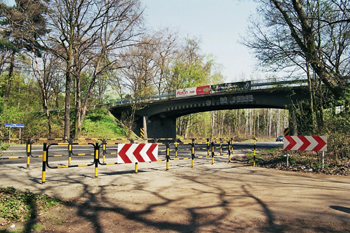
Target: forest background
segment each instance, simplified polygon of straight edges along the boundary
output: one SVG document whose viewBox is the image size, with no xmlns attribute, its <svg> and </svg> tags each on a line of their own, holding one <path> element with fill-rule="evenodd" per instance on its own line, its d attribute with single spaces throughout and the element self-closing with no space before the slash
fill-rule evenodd
<svg viewBox="0 0 350 233">
<path fill-rule="evenodd" d="M 49 1 L 35 0 L 16 0 L 13 7 L 0 2 L 0 123 L 25 123 L 22 137 L 54 137 L 75 138 L 91 133 L 91 120 L 107 117 L 107 109 L 119 99 L 125 98 L 137 103 L 139 99 L 175 92 L 176 89 L 222 83 L 224 79 L 214 57 L 201 53 L 200 40 L 194 37 L 179 38 L 177 31 L 167 28 L 156 31 L 148 29 L 139 0 L 53 0 Z M 283 78 L 272 75 L 264 78 L 274 78 L 286 80 L 305 79 L 308 83 L 306 90 L 311 97 L 292 105 L 298 121 L 298 130 L 305 135 L 328 135 L 330 143 L 329 147 L 341 155 L 347 157 L 349 124 L 348 94 L 350 29 L 350 2 L 343 0 L 292 0 L 288 1 L 264 0 L 259 2 L 256 16 L 252 15 L 246 37 L 242 38 L 242 43 L 251 48 L 261 68 L 267 71 L 283 73 Z M 266 137 L 270 139 L 282 134 L 284 128 L 288 127 L 289 111 L 278 109 L 242 109 L 206 112 L 188 115 L 177 119 L 177 135 L 185 137 Z M 131 125 L 126 121 L 115 121 L 114 137 L 127 136 Z M 2 125 L 0 131 L 2 137 L 7 136 L 7 129 Z"/>
</svg>

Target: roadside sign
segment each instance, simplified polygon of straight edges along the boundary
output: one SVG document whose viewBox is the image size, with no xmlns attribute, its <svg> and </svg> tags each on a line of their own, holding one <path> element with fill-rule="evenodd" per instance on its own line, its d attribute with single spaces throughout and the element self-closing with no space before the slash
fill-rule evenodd
<svg viewBox="0 0 350 233">
<path fill-rule="evenodd" d="M 24 128 L 24 124 L 15 124 L 5 123 L 5 127 L 8 128 L 8 127 L 13 128 Z"/>
<path fill-rule="evenodd" d="M 152 162 L 150 161 L 156 162 L 158 158 L 158 144 L 154 143 L 152 144 L 146 143 L 148 144 L 118 144 L 118 152 L 117 163 L 125 163 L 146 162 Z"/>
<path fill-rule="evenodd" d="M 285 136 L 284 145 L 283 149 L 286 150 L 290 150 L 309 151 L 327 151 L 327 137 L 325 136 Z"/>
<path fill-rule="evenodd" d="M 9 142 L 10 144 L 11 132 L 11 128 L 19 128 L 19 139 L 21 139 L 21 128 L 24 128 L 24 124 L 19 124 L 5 123 L 5 127 L 8 128 L 9 128 Z"/>
</svg>

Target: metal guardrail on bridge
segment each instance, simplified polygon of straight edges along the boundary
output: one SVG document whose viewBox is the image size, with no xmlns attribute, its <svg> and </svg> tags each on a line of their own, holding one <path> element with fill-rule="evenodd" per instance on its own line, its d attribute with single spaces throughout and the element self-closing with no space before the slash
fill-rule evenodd
<svg viewBox="0 0 350 233">
<path fill-rule="evenodd" d="M 250 81 L 251 83 L 251 88 L 252 90 L 265 89 L 270 89 L 267 87 L 288 87 L 303 86 L 307 85 L 307 80 L 304 79 L 288 80 L 266 79 L 262 80 L 254 80 Z M 169 99 L 176 98 L 176 93 L 174 92 L 172 93 L 166 93 L 159 95 L 146 98 L 130 99 L 117 99 L 114 103 L 114 105 L 118 105 L 131 104 L 135 102 L 151 102 Z"/>
</svg>

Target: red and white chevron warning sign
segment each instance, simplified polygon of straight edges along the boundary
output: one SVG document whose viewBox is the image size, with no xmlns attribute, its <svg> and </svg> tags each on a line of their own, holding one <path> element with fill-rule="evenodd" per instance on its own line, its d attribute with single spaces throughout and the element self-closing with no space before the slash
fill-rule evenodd
<svg viewBox="0 0 350 233">
<path fill-rule="evenodd" d="M 118 144 L 118 150 L 117 163 L 129 163 L 142 162 L 146 162 L 157 161 L 158 157 L 158 145 L 156 144 Z"/>
<path fill-rule="evenodd" d="M 284 145 L 283 149 L 286 150 L 291 150 L 310 151 L 327 151 L 327 137 L 325 136 L 285 136 Z"/>
</svg>

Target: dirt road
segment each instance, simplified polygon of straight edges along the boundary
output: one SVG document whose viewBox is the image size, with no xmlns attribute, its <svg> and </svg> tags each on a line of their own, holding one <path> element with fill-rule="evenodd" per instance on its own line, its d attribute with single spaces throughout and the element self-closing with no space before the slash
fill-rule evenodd
<svg viewBox="0 0 350 233">
<path fill-rule="evenodd" d="M 12 186 L 21 190 L 28 189 L 36 193 L 46 194 L 69 200 L 64 206 L 56 207 L 50 211 L 41 213 L 36 221 L 41 223 L 44 227 L 37 232 L 200 232 L 350 232 L 350 178 L 312 174 L 288 172 L 245 166 L 237 162 L 227 163 L 225 158 L 217 159 L 212 166 L 210 157 L 196 160 L 195 166 L 191 168 L 191 160 L 171 161 L 169 170 L 165 171 L 165 162 L 139 164 L 139 172 L 134 174 L 134 165 L 99 166 L 99 178 L 94 178 L 94 167 L 46 170 L 46 184 L 41 184 L 41 167 L 38 165 L 27 170 L 22 165 L 1 165 L 1 187 Z"/>
</svg>

